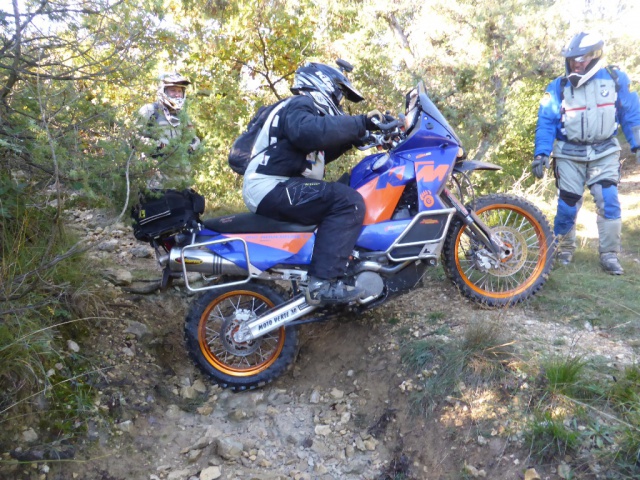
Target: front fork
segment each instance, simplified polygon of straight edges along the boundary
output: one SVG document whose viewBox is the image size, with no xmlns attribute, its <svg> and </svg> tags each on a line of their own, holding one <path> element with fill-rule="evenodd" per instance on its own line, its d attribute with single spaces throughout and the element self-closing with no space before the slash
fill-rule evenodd
<svg viewBox="0 0 640 480">
<path fill-rule="evenodd" d="M 497 259 L 501 259 L 511 255 L 510 248 L 502 242 L 500 238 L 492 233 L 492 232 L 473 210 L 469 210 L 445 187 L 442 194 L 456 210 L 459 216 L 463 221 L 467 225 L 470 237 L 474 240 L 485 246 Z"/>
</svg>

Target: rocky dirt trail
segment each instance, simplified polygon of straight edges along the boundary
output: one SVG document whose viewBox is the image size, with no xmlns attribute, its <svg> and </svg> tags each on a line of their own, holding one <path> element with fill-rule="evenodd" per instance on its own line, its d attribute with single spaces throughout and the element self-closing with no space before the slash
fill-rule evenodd
<svg viewBox="0 0 640 480">
<path fill-rule="evenodd" d="M 594 328 L 581 328 L 540 317 L 527 305 L 499 311 L 481 309 L 462 298 L 450 283 L 432 274 L 424 286 L 364 316 L 302 326 L 302 344 L 295 366 L 289 373 L 261 390 L 234 394 L 216 387 L 190 362 L 183 345 L 183 320 L 191 298 L 179 285 L 164 293 L 128 293 L 127 289 L 143 290 L 160 276 L 148 247 L 135 241 L 128 226 L 111 224 L 97 212 L 75 211 L 71 218 L 88 235 L 103 239 L 94 255 L 102 287 L 112 293 L 104 315 L 110 318 L 95 325 L 99 332 L 79 347 L 97 353 L 103 370 L 96 407 L 113 421 L 91 423 L 87 438 L 74 446 L 74 458 L 68 461 L 26 464 L 0 467 L 0 479 L 76 480 L 349 479 L 447 479 L 468 478 L 523 479 L 529 450 L 512 418 L 512 398 L 496 399 L 477 391 L 444 400 L 428 417 L 415 411 L 413 379 L 400 364 L 400 332 L 415 338 L 435 338 L 447 342 L 460 335 L 471 322 L 494 322 L 524 355 L 571 351 L 601 357 L 619 366 L 637 361 L 636 351 L 623 341 Z M 21 452 L 37 451 L 38 440 L 27 430 L 13 440 Z M 563 478 L 557 465 L 535 465 L 543 479 Z"/>
</svg>

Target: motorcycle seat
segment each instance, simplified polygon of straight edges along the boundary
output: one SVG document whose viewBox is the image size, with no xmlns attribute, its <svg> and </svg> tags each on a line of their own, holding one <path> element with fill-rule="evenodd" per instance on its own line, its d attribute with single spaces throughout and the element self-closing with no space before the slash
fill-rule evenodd
<svg viewBox="0 0 640 480">
<path fill-rule="evenodd" d="M 202 221 L 203 225 L 208 229 L 221 233 L 267 233 L 290 232 L 313 232 L 317 227 L 317 225 L 306 225 L 276 220 L 272 219 L 268 217 L 252 213 L 241 213 L 206 219 Z"/>
</svg>

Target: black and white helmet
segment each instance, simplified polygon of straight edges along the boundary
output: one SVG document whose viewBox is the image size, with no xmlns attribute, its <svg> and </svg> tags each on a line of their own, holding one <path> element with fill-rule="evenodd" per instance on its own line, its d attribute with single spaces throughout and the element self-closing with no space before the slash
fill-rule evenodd
<svg viewBox="0 0 640 480">
<path fill-rule="evenodd" d="M 339 69 L 323 64 L 309 62 L 296 70 L 291 91 L 297 95 L 301 94 L 310 96 L 314 101 L 317 107 L 326 115 L 343 115 L 340 104 L 343 97 L 352 102 L 359 102 L 365 99 L 353 86 L 348 79 Z M 338 65 L 346 72 L 352 71 L 353 67 L 343 60 L 338 60 Z"/>
<path fill-rule="evenodd" d="M 157 94 L 157 99 L 160 104 L 175 112 L 180 111 L 184 104 L 186 97 L 186 87 L 191 84 L 189 79 L 176 72 L 171 73 L 167 73 L 160 76 Z M 182 98 L 172 98 L 166 94 L 166 87 L 176 86 L 179 87 L 183 90 Z"/>
<path fill-rule="evenodd" d="M 566 76 L 574 87 L 579 87 L 589 80 L 601 67 L 603 61 L 602 54 L 603 56 L 604 41 L 599 35 L 592 33 L 580 32 L 572 37 L 569 42 L 562 51 L 562 54 L 565 59 Z M 583 74 L 572 72 L 570 64 L 571 59 L 578 62 L 590 61 L 589 62 Z"/>
</svg>

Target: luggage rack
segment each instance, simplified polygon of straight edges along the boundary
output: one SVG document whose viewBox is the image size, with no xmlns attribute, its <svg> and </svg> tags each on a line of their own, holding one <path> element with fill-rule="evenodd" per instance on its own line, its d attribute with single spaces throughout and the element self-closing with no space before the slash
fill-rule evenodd
<svg viewBox="0 0 640 480">
<path fill-rule="evenodd" d="M 261 272 L 251 265 L 249 255 L 247 242 L 243 238 L 237 237 L 226 238 L 199 243 L 192 243 L 181 248 L 180 253 L 180 262 L 185 283 L 188 290 L 195 292 L 210 290 L 218 288 L 248 283 L 254 276 L 258 276 Z M 187 269 L 188 264 L 187 257 L 190 250 L 196 250 L 199 252 L 204 252 L 213 259 L 219 259 L 224 262 L 234 263 L 211 250 L 204 251 L 202 248 L 218 244 L 230 243 L 235 241 L 241 242 L 243 246 L 245 259 L 247 266 L 246 270 L 241 268 L 236 266 L 238 271 L 243 270 L 247 272 L 246 278 L 220 284 L 216 284 L 198 288 L 192 286 L 189 282 L 188 273 L 196 271 Z M 223 275 L 223 271 L 217 274 L 213 271 L 213 276 Z M 206 276 L 204 272 L 200 272 L 205 279 L 212 278 Z"/>
<path fill-rule="evenodd" d="M 457 211 L 453 208 L 446 208 L 435 210 L 422 212 L 415 216 L 403 232 L 389 247 L 385 252 L 388 258 L 394 262 L 398 262 L 418 260 L 435 259 L 440 255 L 444 237 L 446 237 L 453 214 Z M 411 237 L 413 230 L 419 230 L 423 220 L 428 220 L 431 219 L 438 225 L 436 232 L 432 232 L 431 238 L 424 240 L 425 235 L 418 233 L 416 236 L 421 240 L 413 241 L 402 241 Z M 401 251 L 405 248 L 405 252 Z"/>
</svg>

